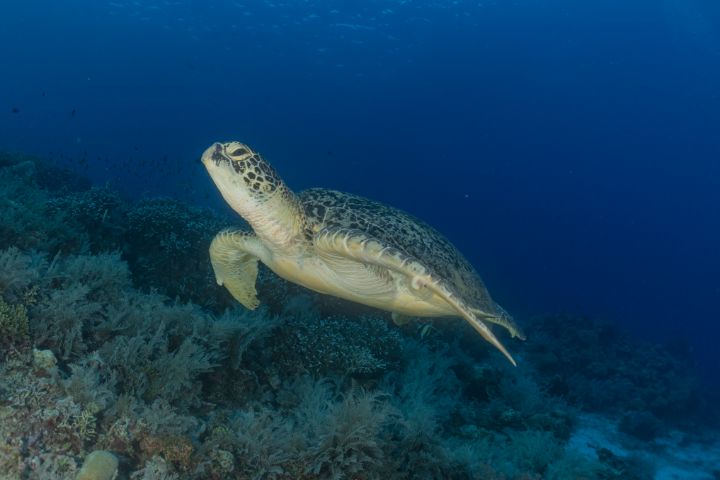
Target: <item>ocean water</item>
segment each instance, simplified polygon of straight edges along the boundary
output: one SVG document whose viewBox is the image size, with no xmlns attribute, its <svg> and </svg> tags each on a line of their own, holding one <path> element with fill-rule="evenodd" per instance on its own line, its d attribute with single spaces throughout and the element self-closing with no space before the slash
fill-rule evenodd
<svg viewBox="0 0 720 480">
<path fill-rule="evenodd" d="M 232 216 L 200 162 L 200 154 L 215 141 L 238 140 L 261 152 L 294 191 L 320 186 L 359 194 L 408 211 L 442 231 L 476 267 L 492 294 L 533 337 L 533 318 L 561 314 L 590 317 L 617 327 L 633 341 L 663 344 L 683 355 L 708 392 L 720 386 L 720 249 L 720 3 L 710 0 L 491 0 L 239 1 L 147 0 L 5 0 L 0 5 L 0 150 L 21 152 L 67 168 L 134 201 L 164 196 Z"/>
<path fill-rule="evenodd" d="M 720 90 L 720 11 L 715 2 L 669 0 L 661 2 L 384 2 L 3 2 L 0 50 L 3 60 L 1 145 L 7 149 L 87 161 L 81 166 L 96 182 L 110 181 L 133 194 L 171 194 L 216 204 L 220 203 L 198 161 L 201 151 L 216 140 L 242 140 L 265 154 L 293 189 L 319 186 L 353 192 L 408 210 L 440 229 L 476 264 L 500 299 L 525 315 L 564 310 L 605 316 L 650 339 L 679 337 L 692 344 L 710 373 L 718 374 L 714 343 L 719 332 L 720 208 Z"/>
</svg>

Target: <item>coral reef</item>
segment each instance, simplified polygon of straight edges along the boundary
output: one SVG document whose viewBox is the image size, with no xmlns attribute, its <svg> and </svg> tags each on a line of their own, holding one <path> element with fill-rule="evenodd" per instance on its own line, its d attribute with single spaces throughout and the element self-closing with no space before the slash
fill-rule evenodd
<svg viewBox="0 0 720 480">
<path fill-rule="evenodd" d="M 464 323 L 418 329 L 416 324 L 396 329 L 385 313 L 360 309 L 298 289 L 261 269 L 258 291 L 265 306 L 251 312 L 237 307 L 212 276 L 206 249 L 213 235 L 232 221 L 169 199 L 144 200 L 132 205 L 108 189 L 94 188 L 65 171 L 56 184 L 38 160 L 20 155 L 0 155 L 0 410 L 0 479 L 126 478 L 133 479 L 516 479 L 649 479 L 647 472 L 599 445 L 585 457 L 567 447 L 580 410 L 615 414 L 621 431 L 649 442 L 670 428 L 697 421 L 692 412 L 704 401 L 684 359 L 664 348 L 635 343 L 612 328 L 587 320 L 550 316 L 534 321 L 520 368 L 515 369 L 464 338 Z"/>
<path fill-rule="evenodd" d="M 672 353 L 669 349 L 631 339 L 609 324 L 582 317 L 550 316 L 534 320 L 533 325 L 534 337 L 527 342 L 527 358 L 537 371 L 540 382 L 548 392 L 590 411 L 618 414 L 623 416 L 621 425 L 624 431 L 643 440 L 651 440 L 672 427 L 682 426 L 706 410 L 698 377 L 693 374 L 688 357 Z"/>
</svg>

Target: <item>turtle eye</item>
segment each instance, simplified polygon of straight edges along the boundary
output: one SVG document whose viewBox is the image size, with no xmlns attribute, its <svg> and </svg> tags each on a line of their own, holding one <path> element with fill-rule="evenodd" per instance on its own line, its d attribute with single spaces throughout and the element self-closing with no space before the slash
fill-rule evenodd
<svg viewBox="0 0 720 480">
<path fill-rule="evenodd" d="M 245 154 L 248 153 L 246 149 L 242 148 L 238 148 L 231 152 L 232 157 L 233 156 L 240 156 Z"/>
</svg>

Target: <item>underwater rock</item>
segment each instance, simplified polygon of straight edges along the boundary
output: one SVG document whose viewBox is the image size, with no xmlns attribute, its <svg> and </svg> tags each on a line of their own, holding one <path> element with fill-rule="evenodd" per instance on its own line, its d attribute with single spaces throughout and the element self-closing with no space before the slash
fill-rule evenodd
<svg viewBox="0 0 720 480">
<path fill-rule="evenodd" d="M 90 453 L 86 458 L 81 469 L 78 474 L 75 480 L 114 480 L 117 476 L 119 463 L 117 457 L 110 452 L 99 450 Z"/>
<path fill-rule="evenodd" d="M 619 430 L 622 432 L 644 441 L 649 441 L 653 440 L 662 434 L 665 430 L 663 423 L 653 413 L 638 411 L 626 413 L 622 418 L 619 425 Z"/>
<path fill-rule="evenodd" d="M 57 360 L 54 354 L 51 350 L 43 350 L 33 349 L 33 365 L 37 368 L 49 371 L 56 367 L 57 363 Z"/>
</svg>

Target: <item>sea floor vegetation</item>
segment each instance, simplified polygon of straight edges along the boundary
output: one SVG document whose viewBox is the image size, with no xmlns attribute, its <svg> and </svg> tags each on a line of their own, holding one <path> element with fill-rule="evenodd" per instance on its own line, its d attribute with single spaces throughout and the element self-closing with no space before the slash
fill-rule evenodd
<svg viewBox="0 0 720 480">
<path fill-rule="evenodd" d="M 387 314 L 316 295 L 261 271 L 258 288 L 263 307 L 247 312 L 214 282 L 206 248 L 215 232 L 241 222 L 170 199 L 125 200 L 111 189 L 94 187 L 81 176 L 19 153 L 0 155 L 0 479 L 106 479 L 161 480 L 202 479 L 464 479 L 510 480 L 720 478 L 720 446 L 710 432 L 719 424 L 716 404 L 693 373 L 690 357 L 683 349 L 641 343 L 612 325 L 585 318 L 557 315 L 525 320 L 529 341 L 514 346 L 521 365 L 514 369 L 459 321 L 419 322 L 396 328 Z"/>
</svg>

